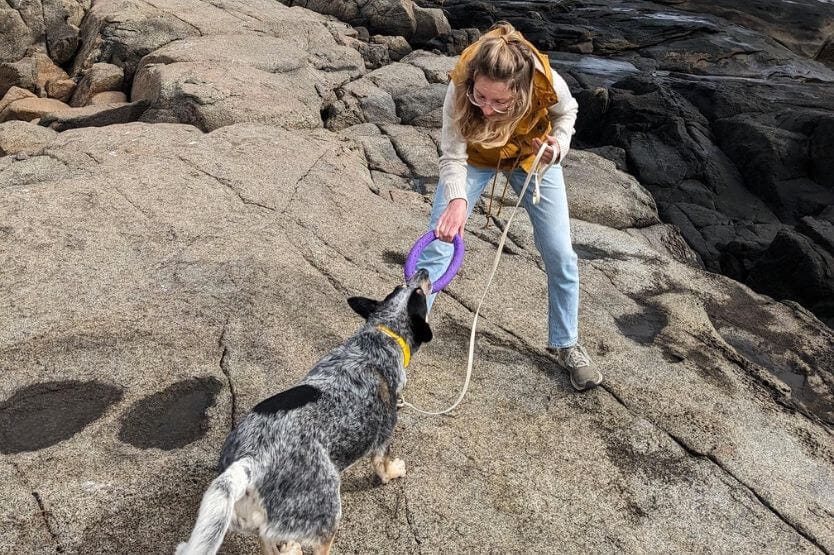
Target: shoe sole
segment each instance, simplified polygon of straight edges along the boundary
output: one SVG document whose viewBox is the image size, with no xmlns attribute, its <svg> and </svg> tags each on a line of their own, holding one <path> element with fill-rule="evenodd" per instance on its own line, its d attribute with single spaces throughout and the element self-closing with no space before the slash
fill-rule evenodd
<svg viewBox="0 0 834 555">
<path fill-rule="evenodd" d="M 581 385 L 576 384 L 571 375 L 570 381 L 575 390 L 580 391 L 586 391 L 594 388 L 600 385 L 603 381 L 601 375 L 598 381 L 591 381 L 585 382 L 584 386 L 579 386 Z"/>
</svg>

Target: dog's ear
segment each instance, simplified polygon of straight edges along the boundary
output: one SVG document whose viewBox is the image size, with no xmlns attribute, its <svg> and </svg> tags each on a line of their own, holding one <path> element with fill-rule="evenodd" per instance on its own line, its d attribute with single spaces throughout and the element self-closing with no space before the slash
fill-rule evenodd
<svg viewBox="0 0 834 555">
<path fill-rule="evenodd" d="M 416 344 L 427 343 L 433 339 L 433 332 L 424 317 L 418 314 L 413 314 L 411 317 L 411 326 L 414 338 Z"/>
<path fill-rule="evenodd" d="M 424 293 L 420 290 L 415 290 L 409 299 L 407 308 L 416 345 L 417 344 L 426 343 L 432 340 L 433 336 L 432 330 L 426 320 L 428 312 L 427 305 L 427 299 Z"/>
<path fill-rule="evenodd" d="M 379 307 L 379 302 L 365 297 L 349 297 L 348 302 L 349 306 L 358 314 L 367 320 L 371 313 L 372 313 Z"/>
</svg>

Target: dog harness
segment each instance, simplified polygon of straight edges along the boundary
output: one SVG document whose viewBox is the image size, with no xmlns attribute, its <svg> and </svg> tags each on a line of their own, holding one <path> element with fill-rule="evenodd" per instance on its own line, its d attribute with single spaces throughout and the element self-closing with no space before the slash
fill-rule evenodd
<svg viewBox="0 0 834 555">
<path fill-rule="evenodd" d="M 405 368 L 409 366 L 411 355 L 411 351 L 405 339 L 386 326 L 381 324 L 376 326 L 379 331 L 392 338 L 401 348 L 403 355 L 403 367 Z"/>
</svg>

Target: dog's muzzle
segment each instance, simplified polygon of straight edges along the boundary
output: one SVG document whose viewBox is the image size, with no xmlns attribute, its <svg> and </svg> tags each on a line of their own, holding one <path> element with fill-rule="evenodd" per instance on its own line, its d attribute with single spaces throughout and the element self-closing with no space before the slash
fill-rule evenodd
<svg viewBox="0 0 834 555">
<path fill-rule="evenodd" d="M 427 270 L 420 267 L 408 281 L 407 284 L 409 288 L 414 287 L 420 287 L 426 295 L 431 293 L 432 284 L 429 278 L 429 274 Z"/>
</svg>

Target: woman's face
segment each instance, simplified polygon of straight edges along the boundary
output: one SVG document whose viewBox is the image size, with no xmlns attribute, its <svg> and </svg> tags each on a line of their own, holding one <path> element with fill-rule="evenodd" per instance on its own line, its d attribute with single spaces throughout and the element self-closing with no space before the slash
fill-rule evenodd
<svg viewBox="0 0 834 555">
<path fill-rule="evenodd" d="M 477 76 L 474 80 L 472 91 L 473 104 L 478 105 L 485 117 L 490 118 L 501 117 L 511 108 L 515 99 L 514 95 L 507 82 L 501 81 L 495 81 L 483 76 Z"/>
</svg>

